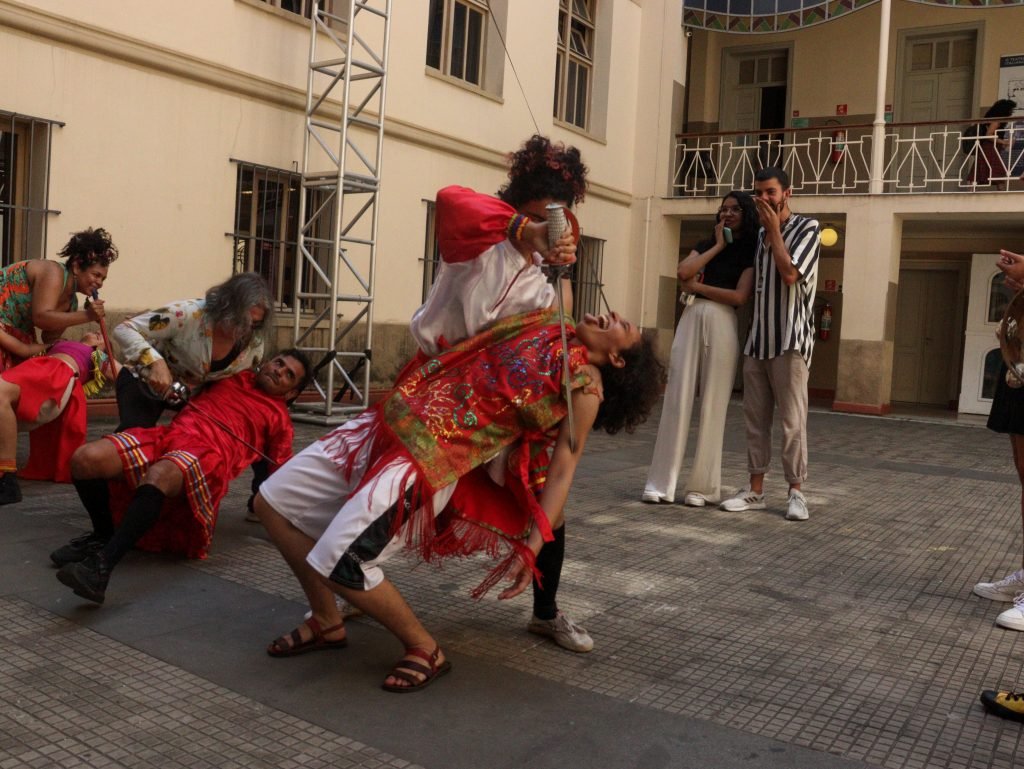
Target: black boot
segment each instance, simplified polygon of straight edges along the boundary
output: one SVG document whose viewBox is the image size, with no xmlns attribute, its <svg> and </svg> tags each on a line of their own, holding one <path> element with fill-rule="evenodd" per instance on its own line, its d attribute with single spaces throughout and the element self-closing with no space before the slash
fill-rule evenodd
<svg viewBox="0 0 1024 769">
<path fill-rule="evenodd" d="M 22 494 L 15 473 L 11 472 L 7 472 L 0 476 L 0 505 L 15 503 L 22 501 Z"/>
<path fill-rule="evenodd" d="M 106 544 L 109 539 L 99 537 L 93 531 L 72 539 L 65 545 L 51 552 L 50 557 L 52 561 L 56 566 L 60 567 L 66 564 L 83 561 L 90 556 L 100 552 Z"/>
<path fill-rule="evenodd" d="M 72 588 L 75 594 L 88 600 L 102 604 L 105 598 L 105 591 L 109 581 L 110 570 L 103 556 L 99 554 L 94 554 L 82 561 L 65 564 L 58 570 L 57 575 L 58 580 L 65 585 Z"/>
</svg>

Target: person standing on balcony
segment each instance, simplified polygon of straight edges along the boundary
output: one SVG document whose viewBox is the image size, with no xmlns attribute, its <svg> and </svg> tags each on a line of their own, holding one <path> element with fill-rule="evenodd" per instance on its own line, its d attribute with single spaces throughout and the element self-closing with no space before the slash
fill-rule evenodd
<svg viewBox="0 0 1024 769">
<path fill-rule="evenodd" d="M 733 190 L 722 199 L 712 236 L 698 243 L 677 269 L 685 297 L 690 297 L 677 327 L 670 358 L 669 374 L 653 456 L 641 501 L 648 503 L 674 503 L 679 471 L 683 461 L 695 397 L 698 372 L 700 377 L 701 407 L 697 445 L 683 503 L 697 508 L 720 502 L 722 448 L 726 415 L 739 357 L 738 329 L 735 308 L 744 304 L 751 296 L 759 218 L 751 195 Z"/>
<path fill-rule="evenodd" d="M 976 140 L 967 139 L 963 146 L 967 155 L 974 155 L 974 163 L 964 180 L 968 184 L 980 186 L 988 185 L 995 179 L 998 186 L 1008 174 L 1003 152 L 1008 150 L 1010 142 L 1004 133 L 1008 122 L 1003 119 L 1011 117 L 1017 105 L 1015 101 L 1008 99 L 1000 99 L 995 102 L 982 117 L 988 120 L 974 127 Z"/>
<path fill-rule="evenodd" d="M 805 520 L 810 516 L 801 487 L 807 476 L 807 448 L 808 376 L 815 333 L 813 312 L 820 248 L 820 227 L 818 221 L 790 212 L 791 189 L 789 177 L 783 169 L 768 166 L 757 173 L 753 184 L 755 203 L 762 227 L 759 233 L 754 268 L 755 289 L 752 322 L 744 350 L 744 413 L 747 437 L 749 485 L 721 505 L 723 509 L 734 512 L 766 508 L 763 485 L 771 456 L 771 434 L 774 409 L 779 409 L 783 431 L 782 464 L 789 490 L 787 520 Z"/>
</svg>

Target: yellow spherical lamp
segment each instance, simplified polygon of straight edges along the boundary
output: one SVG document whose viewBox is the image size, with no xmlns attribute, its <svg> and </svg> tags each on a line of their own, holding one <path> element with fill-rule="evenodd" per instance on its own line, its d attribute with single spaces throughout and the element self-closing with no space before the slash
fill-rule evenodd
<svg viewBox="0 0 1024 769">
<path fill-rule="evenodd" d="M 826 226 L 821 229 L 820 236 L 821 246 L 829 247 L 835 246 L 838 241 L 839 235 L 836 229 L 830 226 Z"/>
</svg>

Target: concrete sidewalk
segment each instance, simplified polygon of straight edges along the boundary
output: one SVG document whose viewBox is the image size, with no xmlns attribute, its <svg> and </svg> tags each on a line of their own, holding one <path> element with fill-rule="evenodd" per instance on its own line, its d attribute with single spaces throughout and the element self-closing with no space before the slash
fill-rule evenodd
<svg viewBox="0 0 1024 769">
<path fill-rule="evenodd" d="M 474 559 L 437 570 L 400 559 L 388 570 L 453 661 L 453 672 L 426 691 L 404 698 L 380 691 L 379 684 L 402 650 L 380 627 L 365 619 L 350 622 L 350 648 L 276 661 L 263 652 L 266 643 L 302 619 L 299 588 L 257 524 L 243 522 L 248 478 L 237 481 L 222 510 L 213 554 L 203 563 L 133 552 L 115 573 L 102 608 L 78 599 L 56 581 L 46 554 L 85 528 L 86 518 L 71 487 L 24 482 L 25 501 L 0 509 L 6 531 L 0 543 L 0 604 L 5 622 L 0 660 L 0 767 L 422 767 L 440 769 L 679 767 L 709 769 L 736 767 L 1012 767 L 1024 764 L 1021 725 L 985 715 L 977 701 L 980 689 L 1024 683 L 1024 634 L 994 627 L 994 616 L 1004 607 L 970 595 L 973 582 L 1002 576 L 1020 565 L 1019 491 L 1007 439 L 976 427 L 816 413 L 810 419 L 809 522 L 785 522 L 785 487 L 779 470 L 768 477 L 769 510 L 747 514 L 638 503 L 658 420 L 631 436 L 592 435 L 569 505 L 568 554 L 559 603 L 596 638 L 593 653 L 576 656 L 525 632 L 530 600 L 473 602 L 468 595 L 487 567 Z M 746 482 L 742 416 L 735 403 L 729 411 L 723 479 L 729 490 Z M 307 444 L 322 430 L 300 425 L 297 445 Z"/>
</svg>

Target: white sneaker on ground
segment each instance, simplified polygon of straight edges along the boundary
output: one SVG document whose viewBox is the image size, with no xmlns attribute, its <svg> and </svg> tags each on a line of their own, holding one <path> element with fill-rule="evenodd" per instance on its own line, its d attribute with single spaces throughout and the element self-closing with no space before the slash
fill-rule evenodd
<svg viewBox="0 0 1024 769">
<path fill-rule="evenodd" d="M 645 490 L 642 495 L 641 500 L 643 503 L 652 504 L 670 503 L 674 501 L 655 491 Z"/>
<path fill-rule="evenodd" d="M 591 651 L 594 645 L 593 640 L 585 630 L 570 620 L 563 612 L 559 611 L 553 620 L 543 620 L 533 616 L 528 626 L 528 631 L 533 633 L 551 638 L 560 646 L 574 652 L 583 653 Z"/>
<path fill-rule="evenodd" d="M 997 601 L 1013 601 L 1017 595 L 1024 592 L 1024 569 L 1020 569 L 998 581 L 989 583 L 981 581 L 973 586 L 973 593 L 984 598 Z"/>
<path fill-rule="evenodd" d="M 1024 631 L 1024 594 L 1020 594 L 1014 600 L 1014 606 L 1006 610 L 999 614 L 996 620 L 996 625 L 1006 628 L 1019 631 Z"/>
<path fill-rule="evenodd" d="M 705 496 L 697 492 L 690 492 L 685 495 L 683 502 L 685 506 L 702 507 L 706 506 L 708 501 Z"/>
<path fill-rule="evenodd" d="M 787 512 L 785 516 L 787 520 L 796 521 L 801 521 L 809 519 L 809 513 L 804 495 L 798 489 L 791 489 L 789 495 Z"/>
<path fill-rule="evenodd" d="M 739 490 L 733 497 L 726 500 L 721 504 L 721 508 L 727 511 L 734 512 L 739 512 L 751 510 L 761 510 L 766 508 L 763 494 L 756 494 L 748 487 Z"/>
</svg>

